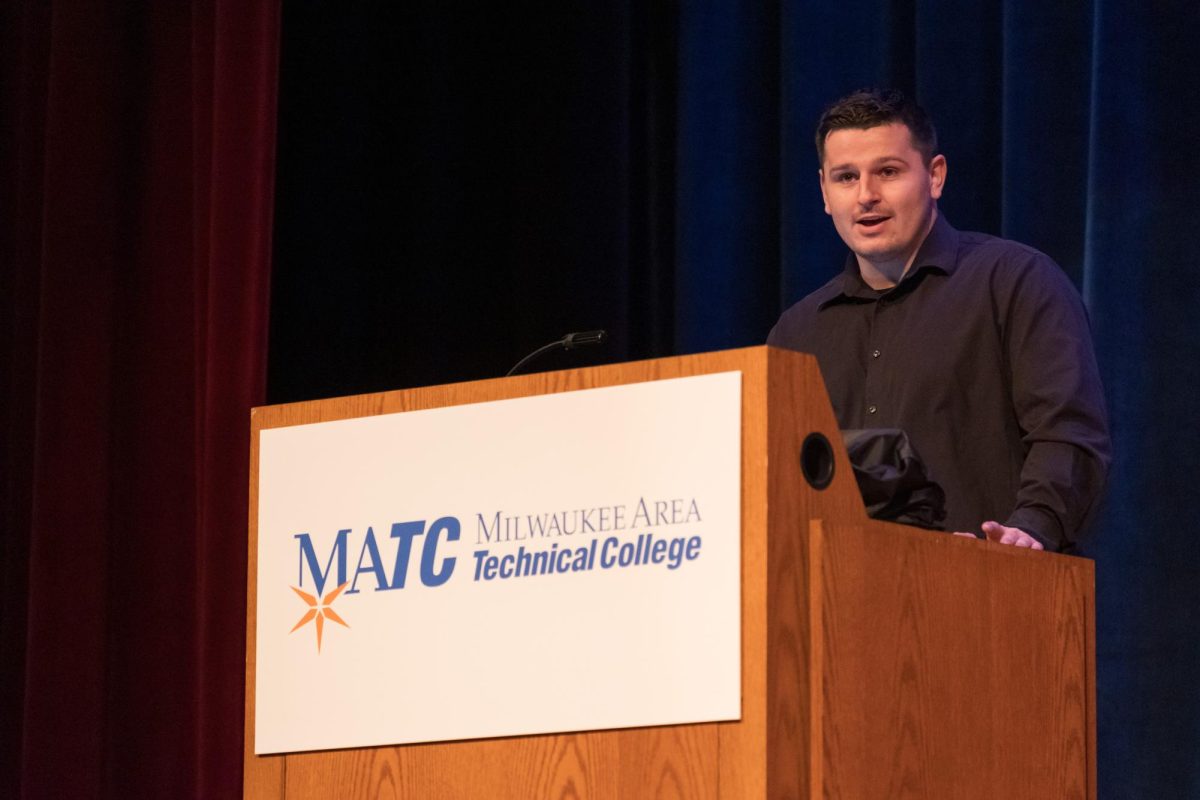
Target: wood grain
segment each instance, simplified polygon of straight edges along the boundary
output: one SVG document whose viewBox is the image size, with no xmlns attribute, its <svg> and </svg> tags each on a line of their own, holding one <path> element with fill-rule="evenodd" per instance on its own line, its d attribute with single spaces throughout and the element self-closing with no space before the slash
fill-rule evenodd
<svg viewBox="0 0 1200 800">
<path fill-rule="evenodd" d="M 260 408 L 252 414 L 248 591 L 245 794 L 254 798 L 399 797 L 432 798 L 840 798 L 1095 798 L 1094 589 L 1090 562 L 867 521 L 816 363 L 810 356 L 759 347 L 708 354 Z M 742 371 L 742 720 L 731 722 L 266 756 L 253 755 L 258 432 L 269 428 L 717 372 Z M 835 449 L 834 481 L 820 492 L 802 478 L 798 453 L 805 437 L 814 430 L 826 434 Z"/>
<path fill-rule="evenodd" d="M 825 732 L 825 797 L 1094 798 L 1091 692 L 1094 662 L 1087 661 L 1093 565 L 1083 560 L 876 523 L 853 525 L 825 523 L 821 573 L 823 584 L 821 637 L 825 643 L 822 725 Z"/>
</svg>

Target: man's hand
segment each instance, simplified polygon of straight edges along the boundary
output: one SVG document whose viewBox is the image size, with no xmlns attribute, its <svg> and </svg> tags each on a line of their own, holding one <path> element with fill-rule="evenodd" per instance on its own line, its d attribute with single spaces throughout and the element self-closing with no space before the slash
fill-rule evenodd
<svg viewBox="0 0 1200 800">
<path fill-rule="evenodd" d="M 1037 550 L 1043 550 L 1044 546 L 1032 536 L 1018 528 L 1007 527 L 995 521 L 987 521 L 982 524 L 982 529 L 989 541 L 1013 545 L 1017 547 L 1025 547 Z"/>
<path fill-rule="evenodd" d="M 1038 550 L 1044 550 L 1043 544 L 1019 528 L 1006 527 L 995 521 L 987 521 L 982 524 L 982 529 L 988 540 L 994 542 Z M 954 535 L 976 538 L 974 534 L 967 532 L 954 532 Z"/>
</svg>

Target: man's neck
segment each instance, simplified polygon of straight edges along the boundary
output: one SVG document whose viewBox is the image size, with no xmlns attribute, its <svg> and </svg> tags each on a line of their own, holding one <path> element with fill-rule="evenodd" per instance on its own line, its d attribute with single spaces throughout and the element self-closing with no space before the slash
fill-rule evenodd
<svg viewBox="0 0 1200 800">
<path fill-rule="evenodd" d="M 868 286 L 878 292 L 893 288 L 903 279 L 915 261 L 916 256 L 938 217 L 936 205 L 932 211 L 929 221 L 924 232 L 916 242 L 911 252 L 902 258 L 874 261 L 856 255 L 861 277 Z"/>
</svg>

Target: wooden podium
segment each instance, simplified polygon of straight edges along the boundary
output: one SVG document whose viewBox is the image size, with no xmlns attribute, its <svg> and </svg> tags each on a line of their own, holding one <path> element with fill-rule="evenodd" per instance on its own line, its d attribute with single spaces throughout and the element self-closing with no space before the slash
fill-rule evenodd
<svg viewBox="0 0 1200 800">
<path fill-rule="evenodd" d="M 258 798 L 908 798 L 1095 798 L 1094 576 L 1092 562 L 868 520 L 814 358 L 765 347 L 755 348 L 259 408 L 252 412 L 244 784 L 246 797 Z M 734 370 L 742 372 L 742 714 L 741 721 L 266 756 L 254 756 L 258 447 L 262 429 Z M 833 473 L 825 489 L 813 488 L 802 469 L 801 450 L 814 432 L 832 443 Z M 809 449 L 809 475 L 821 472 L 820 452 Z"/>
</svg>

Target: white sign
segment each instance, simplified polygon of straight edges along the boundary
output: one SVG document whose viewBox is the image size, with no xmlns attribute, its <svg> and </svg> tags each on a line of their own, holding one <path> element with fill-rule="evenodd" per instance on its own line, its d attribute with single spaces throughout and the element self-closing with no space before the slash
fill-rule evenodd
<svg viewBox="0 0 1200 800">
<path fill-rule="evenodd" d="M 268 753 L 738 719 L 740 715 L 740 373 L 732 372 L 260 431 L 255 753 Z"/>
</svg>

